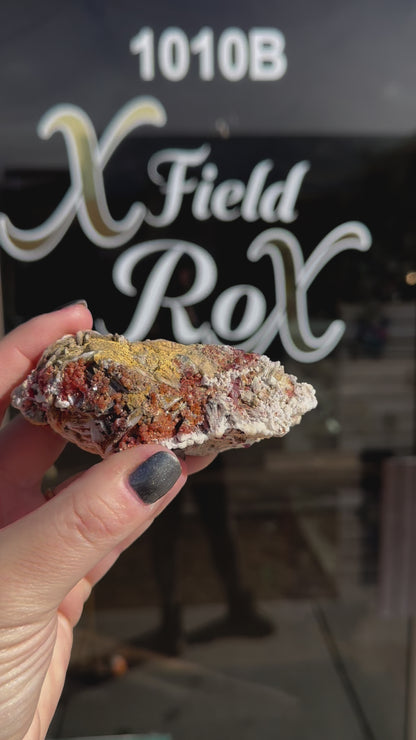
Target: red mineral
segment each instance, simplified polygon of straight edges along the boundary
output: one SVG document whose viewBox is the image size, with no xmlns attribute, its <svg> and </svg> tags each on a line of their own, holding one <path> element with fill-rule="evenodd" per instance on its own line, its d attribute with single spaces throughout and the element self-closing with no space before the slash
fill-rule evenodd
<svg viewBox="0 0 416 740">
<path fill-rule="evenodd" d="M 300 422 L 302 415 L 316 406 L 315 392 L 310 384 L 298 382 L 294 376 L 286 374 L 279 362 L 273 362 L 265 356 L 219 345 L 183 345 L 163 340 L 130 342 L 118 335 L 103 335 L 90 331 L 65 336 L 45 350 L 37 366 L 13 393 L 12 402 L 34 424 L 48 424 L 63 436 L 86 450 L 104 456 L 138 444 L 157 442 L 171 449 L 180 449 L 195 455 L 237 447 L 247 447 L 264 438 L 285 435 L 292 426 Z"/>
</svg>

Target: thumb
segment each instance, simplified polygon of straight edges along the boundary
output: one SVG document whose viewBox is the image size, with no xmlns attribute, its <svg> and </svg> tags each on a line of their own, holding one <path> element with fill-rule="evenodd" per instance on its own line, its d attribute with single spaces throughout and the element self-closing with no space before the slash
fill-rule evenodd
<svg viewBox="0 0 416 740">
<path fill-rule="evenodd" d="M 104 558 L 125 540 L 142 534 L 185 483 L 186 476 L 177 457 L 164 448 L 150 445 L 120 452 L 88 470 L 47 503 L 0 532 L 0 573 L 8 583 L 6 602 L 2 607 L 2 621 L 9 609 L 14 619 L 20 606 L 25 613 L 29 604 L 32 615 L 57 607 L 78 581 L 86 575 Z"/>
</svg>

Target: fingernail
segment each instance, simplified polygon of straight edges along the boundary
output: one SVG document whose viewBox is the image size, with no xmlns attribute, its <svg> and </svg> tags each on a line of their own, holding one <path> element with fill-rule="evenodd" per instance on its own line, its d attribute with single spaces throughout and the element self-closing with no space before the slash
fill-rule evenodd
<svg viewBox="0 0 416 740">
<path fill-rule="evenodd" d="M 176 457 L 168 452 L 161 451 L 156 453 L 150 457 L 129 475 L 129 483 L 141 500 L 146 504 L 150 504 L 155 502 L 165 495 L 173 486 L 179 478 L 182 471 L 180 463 Z"/>
<path fill-rule="evenodd" d="M 88 308 L 87 300 L 83 299 L 76 299 L 69 302 L 59 306 L 54 310 L 61 310 L 68 307 L 76 305 L 81 305 L 85 307 L 86 308 Z"/>
</svg>

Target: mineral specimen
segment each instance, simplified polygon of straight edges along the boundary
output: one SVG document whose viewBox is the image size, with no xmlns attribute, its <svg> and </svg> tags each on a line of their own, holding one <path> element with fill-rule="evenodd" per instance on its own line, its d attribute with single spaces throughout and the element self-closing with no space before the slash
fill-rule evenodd
<svg viewBox="0 0 416 740">
<path fill-rule="evenodd" d="M 265 438 L 285 435 L 293 425 L 299 423 L 303 414 L 316 406 L 315 392 L 311 385 L 298 382 L 296 378 L 286 373 L 279 362 L 273 362 L 267 357 L 226 346 L 214 345 L 183 345 L 163 340 L 130 342 L 120 335 L 104 335 L 91 331 L 65 336 L 45 350 L 37 366 L 12 394 L 12 403 L 30 421 L 36 424 L 48 424 L 56 431 L 85 450 L 105 457 L 112 453 L 143 443 L 159 443 L 173 450 L 186 450 L 186 454 L 200 455 L 236 447 L 246 447 Z"/>
</svg>

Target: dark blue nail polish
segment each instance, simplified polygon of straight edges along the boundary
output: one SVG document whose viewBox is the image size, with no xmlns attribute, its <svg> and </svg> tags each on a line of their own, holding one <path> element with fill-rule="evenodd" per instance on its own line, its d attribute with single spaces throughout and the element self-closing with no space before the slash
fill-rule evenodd
<svg viewBox="0 0 416 740">
<path fill-rule="evenodd" d="M 179 478 L 181 474 L 181 466 L 178 459 L 172 453 L 162 451 L 156 453 L 145 461 L 135 470 L 129 475 L 129 484 L 140 498 L 145 504 L 150 504 L 155 502 L 165 495 L 173 486 Z"/>
<path fill-rule="evenodd" d="M 68 307 L 77 305 L 81 305 L 85 307 L 86 308 L 88 308 L 87 301 L 84 299 L 75 299 L 57 307 L 55 310 L 61 310 Z"/>
</svg>

